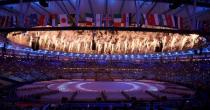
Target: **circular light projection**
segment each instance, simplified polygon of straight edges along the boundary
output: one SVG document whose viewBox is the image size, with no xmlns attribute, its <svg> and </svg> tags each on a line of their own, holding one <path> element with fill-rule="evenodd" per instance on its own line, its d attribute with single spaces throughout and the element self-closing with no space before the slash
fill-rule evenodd
<svg viewBox="0 0 210 110">
<path fill-rule="evenodd" d="M 206 39 L 196 34 L 182 34 L 174 33 L 152 32 L 126 31 L 115 31 L 95 30 L 94 32 L 89 30 L 66 30 L 62 31 L 29 31 L 24 33 L 22 32 L 12 32 L 8 34 L 7 38 L 14 43 L 29 47 L 33 47 L 38 45 L 39 49 L 43 49 L 55 51 L 71 52 L 75 53 L 98 54 L 146 54 L 158 52 L 168 52 L 184 50 L 195 48 L 200 48 L 206 43 Z"/>
<path fill-rule="evenodd" d="M 84 81 L 80 82 L 72 82 L 54 83 L 47 86 L 48 88 L 54 90 L 58 90 L 62 92 L 82 91 L 89 92 L 99 92 L 103 91 L 112 92 L 118 92 L 123 91 L 127 92 L 136 91 L 158 91 L 164 89 L 165 87 L 159 84 L 155 84 L 144 82 L 93 82 Z"/>
</svg>

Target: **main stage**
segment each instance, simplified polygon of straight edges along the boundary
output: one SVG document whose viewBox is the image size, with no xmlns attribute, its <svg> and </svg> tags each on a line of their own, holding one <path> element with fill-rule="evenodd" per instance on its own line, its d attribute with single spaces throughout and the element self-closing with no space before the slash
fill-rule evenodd
<svg viewBox="0 0 210 110">
<path fill-rule="evenodd" d="M 18 88 L 16 93 L 19 98 L 29 98 L 33 97 L 42 102 L 53 103 L 58 103 L 62 101 L 64 99 L 67 101 L 81 101 L 85 102 L 100 101 L 128 101 L 132 100 L 143 101 L 148 101 L 171 100 L 181 100 L 183 99 L 192 97 L 194 95 L 194 91 L 186 87 L 179 85 L 166 82 L 163 82 L 151 80 L 140 80 L 126 81 L 122 80 L 108 81 L 94 81 L 90 79 L 89 80 L 77 79 L 68 80 L 64 79 L 59 79 L 57 80 L 43 81 L 39 82 L 35 82 L 31 84 L 24 85 Z"/>
</svg>

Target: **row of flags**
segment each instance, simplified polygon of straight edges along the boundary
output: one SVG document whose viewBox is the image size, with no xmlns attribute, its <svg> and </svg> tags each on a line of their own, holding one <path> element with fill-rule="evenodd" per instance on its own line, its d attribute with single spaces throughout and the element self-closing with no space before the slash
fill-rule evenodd
<svg viewBox="0 0 210 110">
<path fill-rule="evenodd" d="M 15 27 L 17 25 L 18 21 L 17 20 L 17 16 L 0 16 L 0 27 Z"/>
<path fill-rule="evenodd" d="M 141 23 L 145 25 L 158 26 L 168 27 L 172 28 L 183 29 L 183 18 L 179 16 L 169 15 L 153 14 L 148 14 L 150 15 L 144 14 L 142 14 L 140 18 L 140 23 Z"/>
<path fill-rule="evenodd" d="M 42 15 L 38 16 L 37 14 L 30 14 L 32 15 L 22 17 L 16 16 L 0 16 L 0 27 L 13 27 L 18 26 L 23 23 L 24 27 L 44 26 L 49 25 L 50 25 L 54 27 L 57 26 L 76 26 L 75 14 L 71 14 L 69 15 L 65 14 L 61 14 L 59 15 L 53 14 L 48 16 Z M 107 14 L 98 14 L 86 13 L 85 16 L 85 23 L 83 22 L 86 26 L 93 27 L 127 27 L 131 26 L 132 15 L 131 13 L 119 14 L 113 14 L 115 15 Z M 136 24 L 140 24 L 140 26 L 142 25 L 170 27 L 171 28 L 183 29 L 183 23 L 184 25 L 183 19 L 182 17 L 171 15 L 151 14 L 141 14 L 140 16 L 140 20 L 137 22 L 136 20 Z"/>
</svg>

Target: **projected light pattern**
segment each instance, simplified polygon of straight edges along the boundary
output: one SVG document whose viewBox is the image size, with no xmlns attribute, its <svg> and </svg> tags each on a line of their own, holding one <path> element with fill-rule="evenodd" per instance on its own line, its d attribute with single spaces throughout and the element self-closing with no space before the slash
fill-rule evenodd
<svg viewBox="0 0 210 110">
<path fill-rule="evenodd" d="M 38 44 L 40 49 L 44 49 L 48 50 L 57 51 L 77 53 L 96 54 L 146 54 L 158 52 L 171 52 L 190 49 L 194 48 L 198 48 L 204 45 L 206 42 L 205 38 L 198 36 L 200 35 L 193 34 L 185 35 L 168 33 L 156 32 L 146 32 L 124 31 L 91 31 L 85 30 L 87 31 L 31 31 L 23 33 L 21 32 L 12 32 L 8 34 L 7 38 L 13 42 L 17 44 L 23 45 L 25 46 L 32 47 L 32 42 Z"/>
<path fill-rule="evenodd" d="M 154 83 L 140 82 L 104 82 L 102 81 L 98 82 L 84 81 L 78 82 L 80 81 L 72 81 L 68 82 L 63 82 L 51 84 L 46 87 L 52 90 L 59 90 L 61 92 L 67 92 L 78 91 L 95 92 L 105 91 L 112 92 L 116 92 L 123 91 L 127 92 L 132 91 L 143 91 L 141 92 L 149 91 L 159 91 L 165 89 L 165 87 L 163 85 Z"/>
</svg>

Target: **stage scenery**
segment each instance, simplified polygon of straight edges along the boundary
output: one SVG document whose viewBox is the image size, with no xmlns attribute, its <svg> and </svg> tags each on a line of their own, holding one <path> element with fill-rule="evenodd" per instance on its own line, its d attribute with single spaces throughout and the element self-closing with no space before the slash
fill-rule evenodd
<svg viewBox="0 0 210 110">
<path fill-rule="evenodd" d="M 210 110 L 210 20 L 210 0 L 189 0 L 185 1 L 169 0 L 0 0 L 0 104 L 1 110 Z"/>
</svg>

